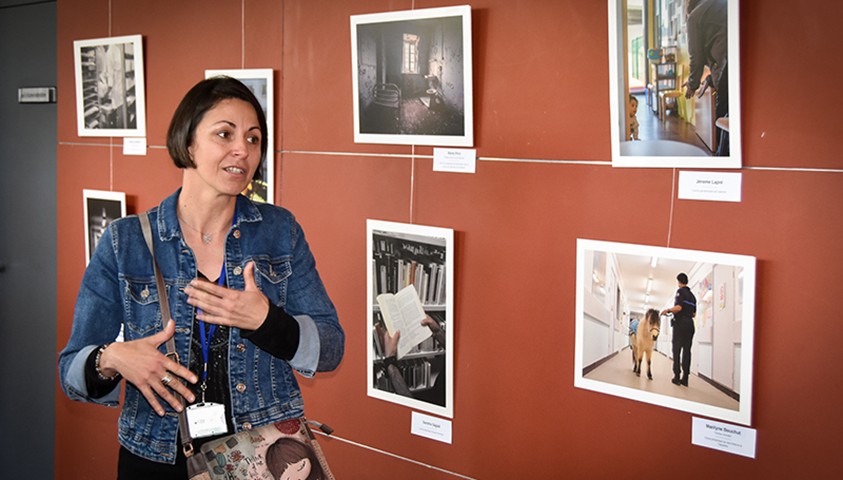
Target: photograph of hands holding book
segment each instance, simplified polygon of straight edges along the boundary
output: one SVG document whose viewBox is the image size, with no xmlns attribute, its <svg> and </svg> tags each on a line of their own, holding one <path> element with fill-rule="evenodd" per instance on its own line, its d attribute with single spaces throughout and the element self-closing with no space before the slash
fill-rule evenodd
<svg viewBox="0 0 843 480">
<path fill-rule="evenodd" d="M 452 305 L 449 304 L 452 260 L 448 253 L 453 242 L 451 230 L 385 222 L 370 221 L 370 274 L 371 282 L 369 286 L 371 346 L 369 354 L 369 395 L 406 406 L 450 417 L 452 405 L 452 328 Z"/>
<path fill-rule="evenodd" d="M 376 380 L 375 388 L 441 406 L 445 406 L 445 388 L 444 355 L 446 346 L 444 320 L 441 324 L 425 311 L 415 286 L 411 284 L 394 293 L 383 293 L 376 297 L 378 310 L 375 314 L 373 341 L 377 355 Z M 430 314 L 437 315 L 438 311 Z"/>
</svg>

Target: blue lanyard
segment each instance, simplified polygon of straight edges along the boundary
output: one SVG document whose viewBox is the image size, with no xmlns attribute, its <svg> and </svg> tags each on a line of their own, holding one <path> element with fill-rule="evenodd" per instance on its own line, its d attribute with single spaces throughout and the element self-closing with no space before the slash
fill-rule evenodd
<svg viewBox="0 0 843 480">
<path fill-rule="evenodd" d="M 205 322 L 199 319 L 200 337 L 201 345 L 204 365 L 202 375 L 203 385 L 207 378 L 209 359 L 209 351 L 210 343 L 217 326 L 216 324 L 210 324 L 209 329 L 206 335 Z M 225 286 L 226 282 L 226 272 L 225 257 L 224 259 L 218 281 L 218 286 Z M 236 226 L 236 206 L 232 221 L 232 227 Z M 197 308 L 197 314 L 201 314 L 202 312 L 201 308 Z"/>
<path fill-rule="evenodd" d="M 204 366 L 203 367 L 202 377 L 203 383 L 207 378 L 207 374 L 209 359 L 209 351 L 210 343 L 217 326 L 216 324 L 210 324 L 208 332 L 206 336 L 205 322 L 199 319 L 200 337 Z M 218 283 L 219 286 L 225 286 L 226 280 L 225 260 L 222 266 Z M 197 314 L 201 314 L 202 312 L 201 308 L 197 308 Z"/>
</svg>

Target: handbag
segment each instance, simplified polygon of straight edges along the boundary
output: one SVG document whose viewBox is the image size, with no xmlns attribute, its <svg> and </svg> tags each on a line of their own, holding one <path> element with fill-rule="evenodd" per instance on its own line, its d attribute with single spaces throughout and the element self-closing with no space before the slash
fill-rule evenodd
<svg viewBox="0 0 843 480">
<path fill-rule="evenodd" d="M 326 434 L 333 433 L 327 425 L 307 420 L 303 417 L 286 420 L 249 430 L 245 430 L 204 443 L 198 453 L 194 451 L 185 416 L 185 408 L 179 416 L 179 432 L 182 448 L 187 459 L 188 475 L 189 480 L 270 480 L 281 478 L 287 469 L 298 472 L 309 480 L 335 480 L 326 459 L 309 425 L 313 424 Z M 146 211 L 139 215 L 144 238 L 152 256 L 163 324 L 170 320 L 169 307 L 165 284 L 154 255 L 150 221 Z M 166 343 L 166 355 L 178 361 L 174 338 L 170 337 Z M 181 398 L 183 408 L 185 399 Z"/>
</svg>

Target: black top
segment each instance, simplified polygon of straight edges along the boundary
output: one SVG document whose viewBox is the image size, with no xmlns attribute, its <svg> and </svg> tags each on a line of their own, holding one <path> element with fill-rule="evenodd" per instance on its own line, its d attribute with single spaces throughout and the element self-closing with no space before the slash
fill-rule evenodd
<svg viewBox="0 0 843 480">
<path fill-rule="evenodd" d="M 696 298 L 688 286 L 682 286 L 676 292 L 674 305 L 679 305 L 683 308 L 679 312 L 674 315 L 678 318 L 692 319 L 695 315 L 696 311 Z"/>
</svg>

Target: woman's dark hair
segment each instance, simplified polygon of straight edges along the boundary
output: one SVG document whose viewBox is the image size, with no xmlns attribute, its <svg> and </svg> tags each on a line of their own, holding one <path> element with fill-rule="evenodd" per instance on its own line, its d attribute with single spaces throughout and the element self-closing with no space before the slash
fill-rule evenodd
<svg viewBox="0 0 843 480">
<path fill-rule="evenodd" d="M 278 479 L 288 466 L 296 463 L 306 458 L 310 461 L 311 469 L 308 479 L 319 480 L 323 478 L 323 472 L 320 463 L 311 447 L 293 438 L 285 437 L 281 437 L 267 449 L 266 456 L 266 464 L 274 479 Z"/>
<path fill-rule="evenodd" d="M 255 172 L 254 179 L 262 178 L 261 168 L 267 153 L 267 141 L 268 137 L 266 117 L 263 108 L 251 90 L 238 80 L 225 76 L 218 76 L 201 81 L 189 90 L 176 109 L 171 120 L 167 135 L 167 149 L 177 168 L 195 168 L 195 164 L 191 158 L 188 150 L 193 141 L 196 127 L 201 121 L 205 114 L 223 100 L 230 99 L 237 99 L 242 100 L 252 105 L 258 118 L 261 134 L 261 162 Z"/>
</svg>

